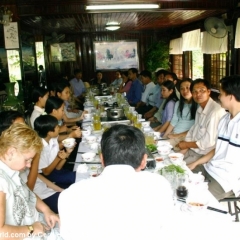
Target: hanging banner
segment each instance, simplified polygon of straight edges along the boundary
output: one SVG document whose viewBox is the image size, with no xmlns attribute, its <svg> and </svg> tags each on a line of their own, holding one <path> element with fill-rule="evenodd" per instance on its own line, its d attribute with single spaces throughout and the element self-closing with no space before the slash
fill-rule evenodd
<svg viewBox="0 0 240 240">
<path fill-rule="evenodd" d="M 4 25 L 4 31 L 5 47 L 7 49 L 14 49 L 19 48 L 19 44 L 18 29 L 18 23 L 16 22 L 10 22 L 9 25 Z"/>
</svg>

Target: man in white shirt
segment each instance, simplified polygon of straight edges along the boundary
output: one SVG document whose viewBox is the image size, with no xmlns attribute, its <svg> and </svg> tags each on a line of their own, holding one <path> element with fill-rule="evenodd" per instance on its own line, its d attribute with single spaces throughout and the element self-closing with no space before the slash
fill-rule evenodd
<svg viewBox="0 0 240 240">
<path fill-rule="evenodd" d="M 61 221 L 61 236 L 66 240 L 84 239 L 85 240 L 96 239 L 113 240 L 123 240 L 146 239 L 157 240 L 161 234 L 162 229 L 165 225 L 169 225 L 173 207 L 172 191 L 169 183 L 160 175 L 140 170 L 145 169 L 147 156 L 145 152 L 145 142 L 143 133 L 138 129 L 130 126 L 122 125 L 116 125 L 103 133 L 101 143 L 102 153 L 100 156 L 102 164 L 105 168 L 100 176 L 79 182 L 64 190 L 60 195 L 58 204 Z"/>
<path fill-rule="evenodd" d="M 195 171 L 200 171 L 204 174 L 206 178 L 210 180 L 209 189 L 218 200 L 232 195 L 239 196 L 240 194 L 240 163 L 239 159 L 240 151 L 240 76 L 229 76 L 220 80 L 220 93 L 219 97 L 222 107 L 229 111 L 224 117 L 222 117 L 218 125 L 218 135 L 215 149 L 213 149 L 206 155 L 189 165 L 189 168 Z"/>
<path fill-rule="evenodd" d="M 191 84 L 190 88 L 194 101 L 198 103 L 199 105 L 196 113 L 195 122 L 188 132 L 184 141 L 178 142 L 180 143 L 175 146 L 180 148 L 181 152 L 185 154 L 184 159 L 188 164 L 195 161 L 215 148 L 217 133 L 217 128 L 219 121 L 224 114 L 226 114 L 225 110 L 217 103 L 210 98 L 211 89 L 210 83 L 206 80 L 202 79 L 197 79 Z"/>
<path fill-rule="evenodd" d="M 140 74 L 140 77 L 142 82 L 144 86 L 144 91 L 142 94 L 141 101 L 136 104 L 136 111 L 140 114 L 144 115 L 147 112 L 152 109 L 155 104 L 156 94 L 159 92 L 154 91 L 155 89 L 155 85 L 152 81 L 152 79 L 151 72 L 147 70 L 143 70 Z"/>
</svg>

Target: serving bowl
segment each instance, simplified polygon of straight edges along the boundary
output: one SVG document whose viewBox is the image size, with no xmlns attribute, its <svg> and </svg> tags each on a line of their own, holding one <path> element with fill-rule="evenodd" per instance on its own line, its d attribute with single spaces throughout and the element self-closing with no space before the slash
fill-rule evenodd
<svg viewBox="0 0 240 240">
<path fill-rule="evenodd" d="M 67 138 L 62 141 L 64 147 L 66 148 L 70 148 L 74 147 L 75 143 L 75 139 L 73 138 Z"/>
<path fill-rule="evenodd" d="M 85 137 L 86 137 L 90 135 L 91 135 L 91 130 L 89 129 L 84 129 L 80 132 L 82 132 L 82 136 Z"/>
<path fill-rule="evenodd" d="M 198 185 L 203 183 L 205 179 L 205 178 L 202 174 L 196 173 L 194 173 L 190 175 L 189 178 L 189 183 L 193 185 Z"/>
<path fill-rule="evenodd" d="M 165 156 L 170 154 L 172 147 L 171 145 L 161 145 L 163 146 L 158 146 L 157 148 L 158 154 L 162 155 L 160 156 Z"/>
<path fill-rule="evenodd" d="M 84 162 L 90 162 L 94 161 L 94 159 L 96 155 L 96 153 L 92 152 L 88 152 L 84 153 L 81 155 Z"/>
<path fill-rule="evenodd" d="M 92 119 L 92 114 L 90 113 L 86 113 L 83 115 L 84 119 L 84 120 L 89 121 Z"/>
<path fill-rule="evenodd" d="M 181 165 L 183 162 L 184 155 L 181 153 L 170 153 L 168 156 L 171 162 L 176 165 Z"/>
<path fill-rule="evenodd" d="M 145 128 L 149 128 L 150 126 L 150 121 L 145 121 L 143 122 L 142 123 L 142 127 Z"/>
<path fill-rule="evenodd" d="M 208 199 L 205 195 L 194 195 L 189 196 L 186 200 L 186 203 L 188 207 L 189 210 L 192 211 L 196 211 L 205 210 L 207 208 L 209 200 Z"/>
<path fill-rule="evenodd" d="M 97 137 L 92 135 L 87 136 L 85 137 L 88 144 L 91 144 L 96 142 L 97 141 Z"/>
</svg>

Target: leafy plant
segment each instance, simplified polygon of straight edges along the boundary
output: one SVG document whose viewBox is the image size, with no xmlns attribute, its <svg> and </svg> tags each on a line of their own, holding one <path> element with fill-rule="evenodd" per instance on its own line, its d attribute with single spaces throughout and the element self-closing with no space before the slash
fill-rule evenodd
<svg viewBox="0 0 240 240">
<path fill-rule="evenodd" d="M 169 44 L 166 42 L 162 40 L 160 40 L 160 41 L 152 43 L 148 49 L 147 50 L 145 59 L 145 63 L 146 69 L 150 71 L 150 72 L 154 72 L 157 68 L 169 69 Z"/>
</svg>

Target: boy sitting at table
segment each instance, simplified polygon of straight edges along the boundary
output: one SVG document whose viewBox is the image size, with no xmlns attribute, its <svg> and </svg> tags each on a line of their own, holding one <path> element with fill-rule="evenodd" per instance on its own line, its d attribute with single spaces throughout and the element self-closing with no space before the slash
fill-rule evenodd
<svg viewBox="0 0 240 240">
<path fill-rule="evenodd" d="M 218 200 L 232 195 L 239 196 L 240 194 L 240 163 L 239 159 L 240 151 L 240 76 L 229 76 L 220 80 L 220 93 L 219 97 L 222 107 L 229 111 L 228 113 L 222 117 L 218 125 L 218 135 L 215 149 L 212 150 L 207 154 L 196 161 L 187 166 L 195 172 L 201 171 L 206 178 L 210 180 L 209 187 L 210 191 Z"/>
<path fill-rule="evenodd" d="M 66 160 L 72 151 L 74 147 L 61 150 L 59 148 L 58 137 L 59 133 L 59 129 L 58 120 L 54 117 L 50 115 L 42 115 L 35 120 L 34 125 L 35 130 L 42 139 L 43 145 L 43 149 L 40 156 L 39 165 L 38 169 L 41 174 L 51 181 L 56 183 L 59 187 L 66 188 L 73 183 L 82 179 L 89 177 L 88 173 L 78 173 L 70 171 L 66 169 L 62 169 L 63 165 L 65 164 Z"/>
</svg>

